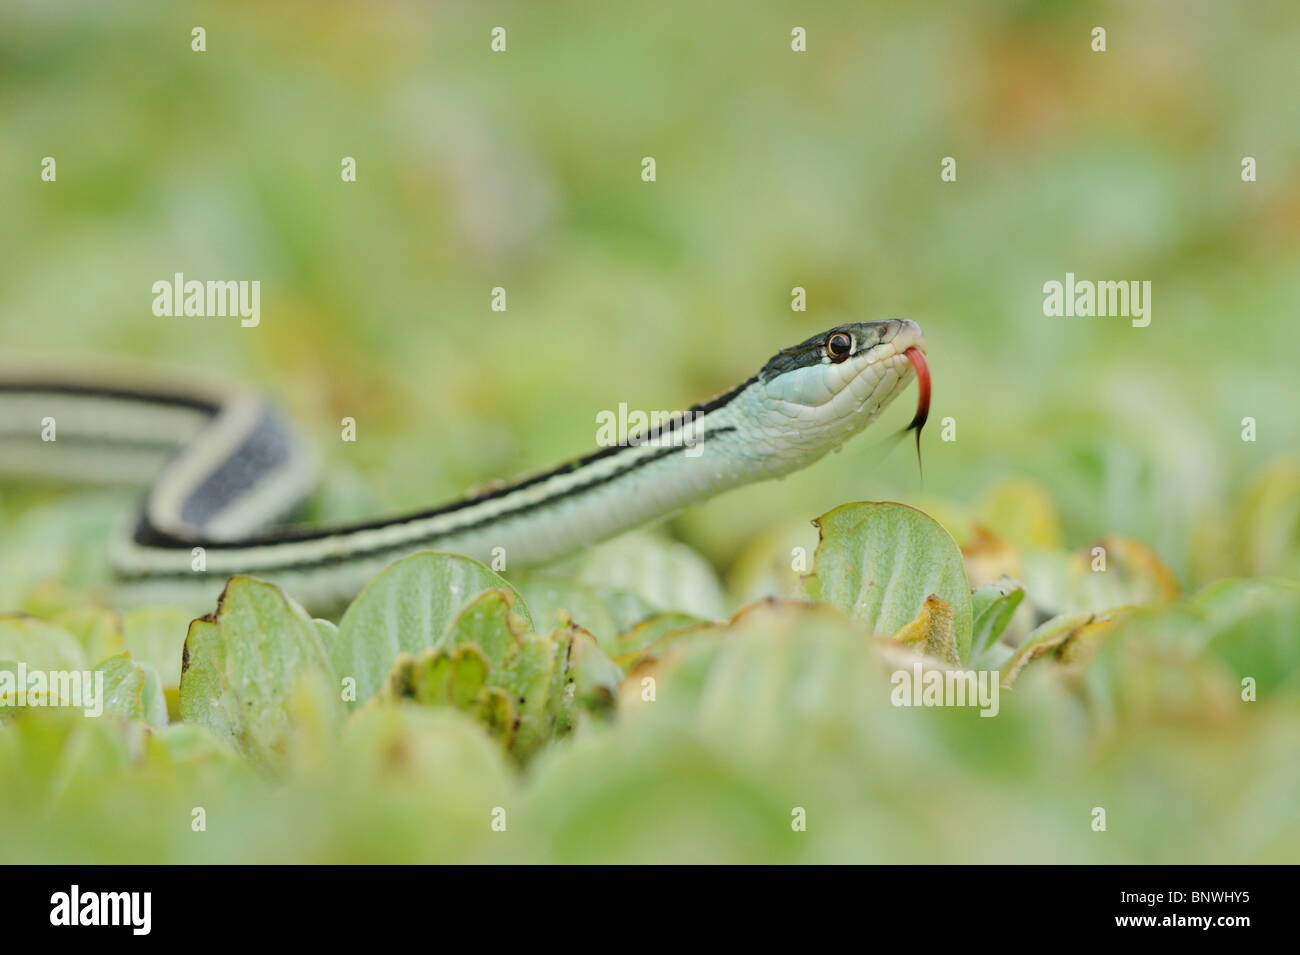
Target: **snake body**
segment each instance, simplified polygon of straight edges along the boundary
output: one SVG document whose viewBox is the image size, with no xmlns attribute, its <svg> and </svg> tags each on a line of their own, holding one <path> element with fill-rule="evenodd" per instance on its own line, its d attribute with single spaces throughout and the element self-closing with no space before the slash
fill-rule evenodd
<svg viewBox="0 0 1300 955">
<path fill-rule="evenodd" d="M 250 395 L 18 376 L 0 377 L 0 470 L 38 476 L 141 484 L 148 488 L 139 516 L 111 554 L 117 587 L 126 602 L 210 602 L 233 573 L 249 573 L 274 582 L 307 606 L 334 606 L 351 598 L 384 566 L 420 549 L 455 552 L 486 561 L 502 553 L 512 568 L 542 564 L 740 485 L 803 469 L 865 428 L 906 385 L 925 343 L 919 326 L 908 319 L 843 324 L 777 353 L 753 377 L 666 423 L 652 439 L 610 446 L 538 474 L 422 511 L 351 525 L 284 525 L 316 484 L 313 457 L 274 407 Z M 50 421 L 57 427 L 55 441 L 44 433 Z"/>
</svg>

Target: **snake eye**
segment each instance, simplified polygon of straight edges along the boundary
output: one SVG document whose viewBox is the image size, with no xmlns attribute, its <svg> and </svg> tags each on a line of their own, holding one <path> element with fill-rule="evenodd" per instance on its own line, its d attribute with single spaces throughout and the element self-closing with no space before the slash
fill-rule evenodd
<svg viewBox="0 0 1300 955">
<path fill-rule="evenodd" d="M 843 332 L 837 332 L 829 336 L 826 342 L 827 352 L 831 359 L 837 363 L 845 360 L 852 353 L 853 343 L 852 337 L 848 334 Z"/>
</svg>

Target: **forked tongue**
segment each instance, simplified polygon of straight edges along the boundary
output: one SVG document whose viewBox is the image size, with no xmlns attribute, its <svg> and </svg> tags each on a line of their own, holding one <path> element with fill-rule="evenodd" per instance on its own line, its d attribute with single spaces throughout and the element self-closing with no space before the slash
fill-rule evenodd
<svg viewBox="0 0 1300 955">
<path fill-rule="evenodd" d="M 927 362 L 923 353 L 919 348 L 913 346 L 906 349 L 904 354 L 911 362 L 916 372 L 918 384 L 918 404 L 916 412 L 911 422 L 905 430 L 915 431 L 918 462 L 918 467 L 921 467 L 920 444 L 921 433 L 928 418 L 931 392 L 931 380 Z"/>
</svg>

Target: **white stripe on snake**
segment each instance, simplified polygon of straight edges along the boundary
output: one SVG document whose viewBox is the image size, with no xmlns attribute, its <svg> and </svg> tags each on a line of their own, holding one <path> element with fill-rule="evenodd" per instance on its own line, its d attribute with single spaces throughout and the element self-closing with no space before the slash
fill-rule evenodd
<svg viewBox="0 0 1300 955">
<path fill-rule="evenodd" d="M 543 564 L 743 484 L 782 476 L 811 464 L 868 426 L 917 372 L 921 372 L 921 406 L 912 426 L 923 425 L 929 394 L 922 331 L 910 319 L 843 324 L 777 353 L 754 376 L 718 397 L 691 408 L 688 418 L 702 446 L 692 453 L 671 435 L 684 418 L 673 419 L 656 440 L 608 447 L 531 477 L 423 511 L 360 524 L 330 526 L 276 525 L 294 513 L 315 487 L 315 461 L 274 407 L 250 395 L 158 388 L 138 383 L 89 383 L 10 374 L 0 377 L 0 471 L 33 476 L 136 483 L 149 487 L 137 523 L 113 550 L 112 562 L 122 603 L 213 601 L 230 575 L 247 572 L 278 584 L 307 607 L 335 606 L 351 598 L 383 567 L 415 551 L 436 549 L 488 561 L 495 548 L 504 548 L 512 568 Z M 42 441 L 42 420 L 57 421 L 57 440 Z M 204 547 L 205 572 L 192 570 L 194 547 Z"/>
</svg>

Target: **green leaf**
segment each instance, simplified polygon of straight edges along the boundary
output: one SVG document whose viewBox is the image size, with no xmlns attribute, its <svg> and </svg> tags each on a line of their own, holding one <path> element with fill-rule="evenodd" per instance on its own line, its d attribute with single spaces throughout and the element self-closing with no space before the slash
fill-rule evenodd
<svg viewBox="0 0 1300 955">
<path fill-rule="evenodd" d="M 225 644 L 219 627 L 212 619 L 198 618 L 191 623 L 185 644 L 181 690 L 181 714 L 183 720 L 205 726 L 226 742 L 235 742 L 239 735 L 239 705 L 225 678 Z"/>
<path fill-rule="evenodd" d="M 338 628 L 332 621 L 313 617 L 312 624 L 327 654 L 331 654 L 338 637 Z"/>
<path fill-rule="evenodd" d="M 504 690 L 516 720 L 511 746 L 516 755 L 523 759 L 532 755 L 549 736 L 546 714 L 556 655 L 556 643 L 551 637 L 529 634 L 524 639 L 499 676 L 494 673 L 491 683 Z"/>
<path fill-rule="evenodd" d="M 587 630 L 607 652 L 612 649 L 618 631 L 613 617 L 599 596 L 589 587 L 573 579 L 545 574 L 526 574 L 515 578 L 515 583 L 533 614 L 542 627 L 556 625 L 558 613 L 565 612 L 575 622 Z"/>
<path fill-rule="evenodd" d="M 562 736 L 573 729 L 583 712 L 603 713 L 613 708 L 622 679 L 622 671 L 601 649 L 591 634 L 575 624 L 565 624 L 550 635 L 555 647 L 554 657 L 556 664 L 553 669 L 548 699 L 546 722 L 552 724 L 553 736 Z"/>
<path fill-rule="evenodd" d="M 592 548 L 584 554 L 576 575 L 579 580 L 592 587 L 617 589 L 635 594 L 653 608 L 662 611 L 684 612 L 707 619 L 716 619 L 727 615 L 727 602 L 715 570 L 703 556 L 687 545 L 653 531 L 635 531 L 617 537 Z M 575 612 L 574 619 L 587 628 L 605 646 L 602 635 Z"/>
<path fill-rule="evenodd" d="M 24 662 L 28 670 L 83 670 L 86 666 L 86 656 L 82 646 L 75 637 L 59 627 L 35 618 L 18 615 L 0 615 L 0 661 Z"/>
<path fill-rule="evenodd" d="M 527 577 L 520 581 L 540 604 L 554 603 L 562 624 L 551 636 L 530 633 L 531 622 L 515 610 L 524 604 L 515 591 L 505 586 L 489 587 L 465 602 L 448 622 L 442 635 L 420 654 L 401 653 L 385 682 L 382 697 L 389 702 L 404 700 L 431 706 L 448 705 L 472 714 L 521 761 L 528 759 L 552 736 L 571 728 L 580 710 L 610 706 L 622 673 L 600 649 L 589 632 L 571 623 L 569 607 L 577 606 L 612 625 L 602 605 L 587 588 L 559 578 Z M 351 619 L 345 615 L 340 635 L 347 634 Z"/>
<path fill-rule="evenodd" d="M 165 687 L 176 687 L 180 684 L 184 646 L 193 613 L 174 607 L 142 607 L 126 611 L 122 617 L 123 642 L 134 661 L 147 663 L 156 669 Z"/>
<path fill-rule="evenodd" d="M 1220 662 L 1204 652 L 1209 632 L 1204 612 L 1187 602 L 1128 611 L 1093 655 L 1076 682 L 1083 694 L 1096 736 L 1114 732 L 1130 734 L 1158 726 L 1174 727 L 1200 735 L 1207 731 L 1220 732 L 1235 719 L 1251 713 L 1239 695 L 1241 687 L 1234 684 Z M 1066 660 L 1075 655 L 1070 652 L 1096 623 L 1071 636 L 1055 656 Z"/>
<path fill-rule="evenodd" d="M 0 606 L 54 612 L 77 605 L 71 599 L 79 588 L 101 585 L 109 576 L 108 560 L 109 544 L 119 532 L 123 507 L 129 507 L 129 498 L 120 491 L 92 491 L 74 494 L 28 508 L 4 532 L 4 547 L 0 549 Z M 48 585 L 50 589 L 41 595 L 35 591 Z"/>
<path fill-rule="evenodd" d="M 174 773 L 181 767 L 193 767 L 210 766 L 220 770 L 245 770 L 248 764 L 239 755 L 226 738 L 219 736 L 208 727 L 192 723 L 172 723 L 151 733 L 145 744 L 145 759 L 148 765 Z"/>
<path fill-rule="evenodd" d="M 588 632 L 568 622 L 550 636 L 526 632 L 527 623 L 511 610 L 517 599 L 511 590 L 491 589 L 479 594 L 464 607 L 450 625 L 440 646 L 424 650 L 418 657 L 402 653 L 385 683 L 381 698 L 390 702 L 405 700 L 424 705 L 451 706 L 473 715 L 521 761 L 529 759 L 548 739 L 572 726 L 580 709 L 608 707 L 622 673 L 599 648 Z"/>
<path fill-rule="evenodd" d="M 381 696 L 388 701 L 408 700 L 425 705 L 448 705 L 463 709 L 470 709 L 487 684 L 490 668 L 487 658 L 476 645 L 467 644 L 452 648 L 446 647 L 428 648 L 418 656 L 402 653 L 387 677 Z"/>
<path fill-rule="evenodd" d="M 844 738 L 845 721 L 861 719 L 864 726 L 878 727 L 881 710 L 896 712 L 889 701 L 888 677 L 878 651 L 886 643 L 865 639 L 859 627 L 832 607 L 800 601 L 766 600 L 744 607 L 730 623 L 709 625 L 710 637 L 683 644 L 681 650 L 661 656 L 647 673 L 657 680 L 657 697 L 653 703 L 641 698 L 639 682 L 631 678 L 620 702 L 619 731 L 641 719 L 677 723 L 685 720 L 699 728 L 692 736 L 710 735 L 731 760 L 739 745 L 753 744 L 754 751 L 794 758 L 805 757 L 816 739 L 828 740 L 818 727 L 835 726 L 829 738 Z M 922 659 L 907 652 L 908 661 Z"/>
<path fill-rule="evenodd" d="M 1300 640 L 1297 635 L 1300 618 L 1300 588 L 1288 581 L 1263 579 L 1259 580 L 1225 580 L 1210 586 L 1196 596 L 1190 605 L 1204 613 L 1209 636 L 1207 652 L 1227 664 L 1239 680 L 1246 677 L 1254 678 L 1261 694 L 1274 692 L 1285 684 L 1300 687 Z"/>
<path fill-rule="evenodd" d="M 616 655 L 614 659 L 622 667 L 629 668 L 637 663 L 649 651 L 672 637 L 671 635 L 691 627 L 706 623 L 698 618 L 683 613 L 659 613 L 643 621 L 618 636 L 615 646 Z"/>
<path fill-rule="evenodd" d="M 389 703 L 408 702 L 430 707 L 449 707 L 460 710 L 477 719 L 502 746 L 508 748 L 512 746 L 517 721 L 509 693 L 500 687 L 489 685 L 490 665 L 487 658 L 476 644 L 466 643 L 459 646 L 428 648 L 417 657 L 405 653 L 400 655 L 377 699 Z"/>
<path fill-rule="evenodd" d="M 103 710 L 123 718 L 143 720 L 154 726 L 165 726 L 167 722 L 166 707 L 161 684 L 157 674 L 152 668 L 134 662 L 127 653 L 122 653 L 105 660 L 95 667 L 93 674 L 103 674 Z"/>
<path fill-rule="evenodd" d="M 342 761 L 349 769 L 344 786 L 354 785 L 367 793 L 391 793 L 396 787 L 409 787 L 421 796 L 420 809 L 427 827 L 430 819 L 446 818 L 447 804 L 465 804 L 465 810 L 455 815 L 464 822 L 486 818 L 486 808 L 500 804 L 509 776 L 502 754 L 467 717 L 454 711 L 405 704 L 365 707 L 348 720 L 342 735 Z"/>
<path fill-rule="evenodd" d="M 7 699 L 10 691 L 23 694 L 27 705 L 33 707 L 74 707 L 84 711 L 93 711 L 103 700 L 94 696 L 93 673 L 87 666 L 84 650 L 76 638 L 63 629 L 41 620 L 19 616 L 0 616 L 0 669 L 12 675 L 0 683 L 0 716 L 14 715 L 17 699 Z M 25 682 L 20 682 L 20 665 L 26 670 Z M 77 682 L 64 682 L 64 677 L 73 677 Z M 92 681 L 89 686 L 84 681 L 88 675 Z"/>
<path fill-rule="evenodd" d="M 168 726 L 169 718 L 165 689 L 156 670 L 147 663 L 140 662 L 135 664 L 145 675 L 145 683 L 141 692 L 141 697 L 143 706 L 142 719 L 151 726 L 156 727 Z"/>
<path fill-rule="evenodd" d="M 470 600 L 453 619 L 439 645 L 449 647 L 471 644 L 481 650 L 493 671 L 500 671 L 517 649 L 528 628 L 528 622 L 513 610 L 518 598 L 514 591 L 504 588 L 493 588 L 482 592 Z"/>
<path fill-rule="evenodd" d="M 336 683 L 311 616 L 273 585 L 243 575 L 232 578 L 221 595 L 215 614 L 193 621 L 186 640 L 180 690 L 180 710 L 184 720 L 205 725 L 231 742 L 258 766 L 271 770 L 283 768 L 294 744 L 295 722 L 313 711 L 314 700 L 338 716 L 342 710 Z"/>
<path fill-rule="evenodd" d="M 592 591 L 610 613 L 615 625 L 616 632 L 622 633 L 657 613 L 656 607 L 637 594 L 630 591 L 600 586 L 592 586 Z"/>
<path fill-rule="evenodd" d="M 356 679 L 356 705 L 368 699 L 378 690 L 401 652 L 416 654 L 425 649 L 442 645 L 449 628 L 463 607 L 484 590 L 514 588 L 478 561 L 456 555 L 422 552 L 396 562 L 374 578 L 344 613 L 330 657 L 338 679 Z M 532 617 L 522 600 L 513 609 L 531 626 Z"/>
<path fill-rule="evenodd" d="M 1031 661 L 1046 656 L 1053 656 L 1060 662 L 1073 662 L 1077 657 L 1070 649 L 1075 640 L 1081 645 L 1092 641 L 1110 632 L 1114 625 L 1112 617 L 1088 613 L 1060 615 L 1046 621 L 1029 634 L 1025 641 L 1016 650 L 1014 654 L 1001 668 L 1001 683 L 1005 686 L 1012 685 L 1026 665 Z"/>
<path fill-rule="evenodd" d="M 86 659 L 95 664 L 126 651 L 120 618 L 112 611 L 95 607 L 81 607 L 62 612 L 53 617 L 51 622 L 75 636 L 86 651 Z"/>
<path fill-rule="evenodd" d="M 919 510 L 895 503 L 856 503 L 839 506 L 815 520 L 821 535 L 814 561 L 814 573 L 804 581 L 807 596 L 838 608 L 875 635 L 889 637 L 915 619 L 931 594 L 952 606 L 953 635 L 961 662 L 969 659 L 972 627 L 971 597 L 957 544 L 943 527 Z"/>
<path fill-rule="evenodd" d="M 741 547 L 729 563 L 726 577 L 729 592 L 743 605 L 767 597 L 788 598 L 802 593 L 804 575 L 809 571 L 817 540 L 817 532 L 807 519 L 787 519 L 750 539 Z"/>
<path fill-rule="evenodd" d="M 1025 596 L 1024 585 L 1004 575 L 999 581 L 975 589 L 972 595 L 972 618 L 971 661 L 979 660 L 992 648 L 1006 629 Z"/>
</svg>

